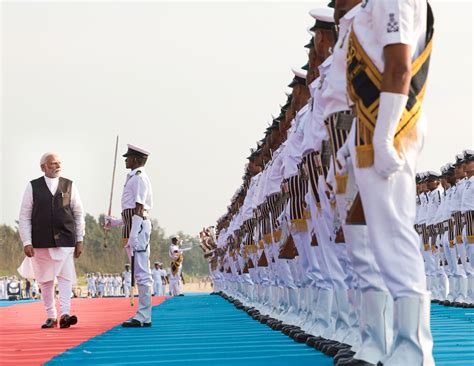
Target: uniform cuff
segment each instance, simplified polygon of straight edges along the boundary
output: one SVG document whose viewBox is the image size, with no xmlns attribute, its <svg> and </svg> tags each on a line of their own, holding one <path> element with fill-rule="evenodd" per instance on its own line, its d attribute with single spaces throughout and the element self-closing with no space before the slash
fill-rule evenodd
<svg viewBox="0 0 474 366">
<path fill-rule="evenodd" d="M 76 239 L 76 244 L 78 242 L 82 242 L 83 240 L 83 236 L 77 236 Z"/>
<path fill-rule="evenodd" d="M 23 245 L 24 247 L 28 245 L 32 245 L 31 241 L 25 241 L 24 243 L 23 241 Z"/>
</svg>

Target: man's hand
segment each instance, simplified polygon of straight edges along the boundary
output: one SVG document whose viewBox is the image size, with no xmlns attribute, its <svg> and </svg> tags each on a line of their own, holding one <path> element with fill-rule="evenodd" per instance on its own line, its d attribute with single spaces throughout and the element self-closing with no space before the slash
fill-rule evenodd
<svg viewBox="0 0 474 366">
<path fill-rule="evenodd" d="M 74 254 L 74 258 L 79 258 L 82 253 L 83 249 L 83 242 L 81 241 L 79 242 L 77 242 L 75 247 Z"/>
<path fill-rule="evenodd" d="M 113 216 L 105 216 L 104 219 L 104 229 L 108 230 L 113 227 L 121 226 L 123 225 L 123 221 L 122 218 L 118 218 Z"/>
<path fill-rule="evenodd" d="M 350 164 L 350 152 L 346 141 L 337 152 L 336 155 L 336 172 L 341 176 L 347 176 L 348 172 L 348 164 Z"/>
<path fill-rule="evenodd" d="M 27 257 L 33 257 L 34 255 L 34 249 L 32 245 L 28 245 L 24 246 L 24 252 Z"/>
</svg>

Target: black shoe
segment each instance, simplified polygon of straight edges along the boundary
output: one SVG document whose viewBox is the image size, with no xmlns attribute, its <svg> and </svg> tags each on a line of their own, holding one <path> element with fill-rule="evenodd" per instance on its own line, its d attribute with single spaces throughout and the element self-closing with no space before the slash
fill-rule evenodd
<svg viewBox="0 0 474 366">
<path fill-rule="evenodd" d="M 290 331 L 288 335 L 290 338 L 294 339 L 294 338 L 296 334 L 305 333 L 301 328 L 297 328 L 290 330 Z"/>
<path fill-rule="evenodd" d="M 77 324 L 78 320 L 76 316 L 74 315 L 70 316 L 66 314 L 66 315 L 61 316 L 60 321 L 60 328 L 68 328 L 73 325 Z"/>
<path fill-rule="evenodd" d="M 281 323 L 276 323 L 273 327 L 272 325 L 272 329 L 277 331 L 281 331 L 284 325 Z"/>
<path fill-rule="evenodd" d="M 261 316 L 259 320 L 258 321 L 262 324 L 266 324 L 268 321 L 269 317 L 267 316 Z"/>
<path fill-rule="evenodd" d="M 294 335 L 293 340 L 298 343 L 306 343 L 307 339 L 311 337 L 311 335 L 307 333 L 303 332 L 302 332 Z"/>
<path fill-rule="evenodd" d="M 338 344 L 338 342 L 331 340 L 323 340 L 315 343 L 315 348 L 320 351 L 324 348 L 322 347 Z"/>
<path fill-rule="evenodd" d="M 151 327 L 152 325 L 152 323 L 151 322 L 147 323 L 143 323 L 135 319 L 132 318 L 122 323 L 122 327 L 133 327 L 131 328 L 138 327 Z"/>
<path fill-rule="evenodd" d="M 362 360 L 359 360 L 352 358 L 349 359 L 345 360 L 341 360 L 335 365 L 340 366 L 374 366 L 376 365 Z"/>
<path fill-rule="evenodd" d="M 440 301 L 440 305 L 447 306 L 451 306 L 452 304 L 449 300 L 445 300 L 441 302 Z"/>
<path fill-rule="evenodd" d="M 184 294 L 180 294 L 177 296 L 184 296 Z"/>
<path fill-rule="evenodd" d="M 291 326 L 287 326 L 283 327 L 281 331 L 286 335 L 289 336 L 291 332 L 297 330 L 295 331 L 300 331 L 300 329 L 301 328 L 290 325 Z"/>
<path fill-rule="evenodd" d="M 42 325 L 41 328 L 43 329 L 52 328 L 56 328 L 57 326 L 57 319 L 48 318 Z"/>
<path fill-rule="evenodd" d="M 344 350 L 350 349 L 351 348 L 346 346 L 342 344 L 340 345 L 336 345 L 327 347 L 324 353 L 328 356 L 332 357 L 336 356 L 336 355 L 339 351 Z"/>
<path fill-rule="evenodd" d="M 316 343 L 316 342 L 324 340 L 322 337 L 316 337 L 312 336 L 307 339 L 305 343 L 309 346 L 312 347 L 314 347 Z"/>
<path fill-rule="evenodd" d="M 355 354 L 355 352 L 354 352 L 349 349 L 341 349 L 334 357 L 333 359 L 335 364 L 337 364 L 337 362 L 344 359 L 348 359 L 352 358 Z"/>
</svg>

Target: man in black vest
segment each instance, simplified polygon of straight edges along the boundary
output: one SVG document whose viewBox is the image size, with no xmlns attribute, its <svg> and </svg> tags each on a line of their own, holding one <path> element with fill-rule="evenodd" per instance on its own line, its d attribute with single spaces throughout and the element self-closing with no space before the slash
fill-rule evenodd
<svg viewBox="0 0 474 366">
<path fill-rule="evenodd" d="M 57 315 L 54 296 L 54 284 L 56 279 L 58 284 L 60 300 L 60 316 L 59 327 L 66 328 L 77 323 L 77 317 L 70 314 L 70 300 L 72 292 L 72 286 L 76 279 L 76 275 L 73 257 L 77 258 L 81 255 L 83 248 L 82 242 L 85 229 L 85 223 L 82 204 L 77 189 L 71 180 L 61 177 L 61 161 L 56 153 L 45 153 L 39 163 L 45 175 L 30 182 L 25 191 L 20 211 L 19 226 L 20 235 L 24 246 L 24 251 L 27 256 L 19 269 L 20 274 L 27 278 L 35 278 L 40 285 L 43 299 L 48 317 L 42 328 L 53 328 L 58 326 Z"/>
</svg>

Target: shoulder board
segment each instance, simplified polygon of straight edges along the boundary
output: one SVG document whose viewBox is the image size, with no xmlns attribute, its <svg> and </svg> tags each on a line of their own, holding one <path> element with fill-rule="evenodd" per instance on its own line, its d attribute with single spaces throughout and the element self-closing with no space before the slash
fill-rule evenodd
<svg viewBox="0 0 474 366">
<path fill-rule="evenodd" d="M 137 170 L 135 175 L 140 175 L 141 173 L 141 171 L 139 170 Z"/>
</svg>

